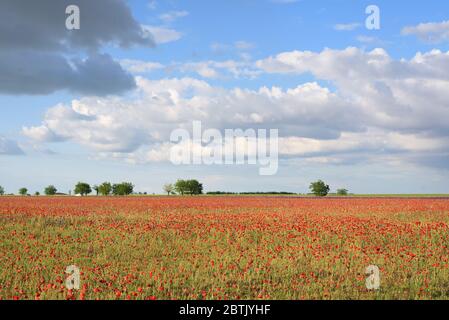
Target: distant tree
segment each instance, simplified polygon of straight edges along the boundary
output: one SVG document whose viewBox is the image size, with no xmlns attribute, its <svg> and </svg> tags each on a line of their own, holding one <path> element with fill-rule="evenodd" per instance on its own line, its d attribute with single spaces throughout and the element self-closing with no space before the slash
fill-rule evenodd
<svg viewBox="0 0 449 320">
<path fill-rule="evenodd" d="M 0 187 L 0 196 L 3 196 L 5 194 L 5 190 L 1 185 Z"/>
<path fill-rule="evenodd" d="M 337 195 L 342 196 L 347 196 L 349 193 L 347 189 L 345 189 L 341 188 L 343 189 L 338 189 L 337 191 Z"/>
<path fill-rule="evenodd" d="M 94 185 L 92 188 L 96 193 L 97 197 L 99 194 L 99 186 L 98 185 Z"/>
<path fill-rule="evenodd" d="M 107 182 L 103 182 L 98 188 L 98 192 L 99 190 L 100 195 L 105 196 L 106 196 L 110 195 L 112 191 L 112 187 L 111 183 Z"/>
<path fill-rule="evenodd" d="M 75 185 L 74 193 L 76 194 L 80 194 L 81 196 L 85 196 L 91 193 L 92 191 L 92 190 L 89 184 L 87 183 L 82 182 L 78 182 L 76 186 Z"/>
<path fill-rule="evenodd" d="M 165 184 L 163 188 L 164 191 L 169 195 L 173 193 L 174 193 L 175 189 L 173 185 L 174 184 Z"/>
<path fill-rule="evenodd" d="M 23 196 L 27 195 L 28 193 L 28 189 L 26 188 L 20 188 L 19 190 L 19 194 Z"/>
<path fill-rule="evenodd" d="M 52 196 L 56 194 L 57 193 L 57 189 L 52 185 L 51 185 L 47 187 L 46 187 L 44 191 L 45 195 L 50 196 Z"/>
<path fill-rule="evenodd" d="M 183 194 L 188 193 L 188 182 L 185 180 L 178 180 L 175 184 L 175 190 L 178 194 L 185 195 Z"/>
<path fill-rule="evenodd" d="M 36 196 L 40 196 L 40 192 L 36 191 L 34 195 Z"/>
<path fill-rule="evenodd" d="M 325 184 L 322 180 L 317 180 L 319 181 L 313 182 L 311 183 L 309 188 L 314 195 L 322 197 L 327 196 L 330 190 L 330 189 L 329 185 Z"/>
<path fill-rule="evenodd" d="M 201 183 L 196 180 L 189 180 L 188 179 L 187 184 L 188 193 L 192 195 L 198 195 L 203 193 L 203 187 Z"/>
<path fill-rule="evenodd" d="M 184 194 L 188 194 L 189 192 L 189 180 L 177 180 L 175 184 L 175 191 L 179 194 L 183 196 Z"/>
<path fill-rule="evenodd" d="M 119 184 L 114 184 L 112 187 L 112 193 L 117 196 L 124 196 L 132 194 L 134 189 L 134 185 L 131 183 L 127 182 L 123 182 Z"/>
<path fill-rule="evenodd" d="M 202 194 L 203 192 L 203 185 L 199 182 L 196 180 L 178 180 L 175 185 L 174 188 L 176 192 L 182 195 L 186 194 L 195 195 Z"/>
</svg>

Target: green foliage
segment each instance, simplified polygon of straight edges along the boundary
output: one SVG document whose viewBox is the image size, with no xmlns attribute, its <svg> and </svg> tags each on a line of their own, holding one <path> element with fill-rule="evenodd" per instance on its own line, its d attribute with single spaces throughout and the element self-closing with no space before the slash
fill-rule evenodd
<svg viewBox="0 0 449 320">
<path fill-rule="evenodd" d="M 75 194 L 80 194 L 81 196 L 85 196 L 91 193 L 92 191 L 92 190 L 89 184 L 87 183 L 82 182 L 78 182 L 74 190 Z"/>
<path fill-rule="evenodd" d="M 183 195 L 188 192 L 187 181 L 185 180 L 178 180 L 175 184 L 175 191 L 180 194 Z"/>
<path fill-rule="evenodd" d="M 36 196 L 40 196 L 40 192 L 36 191 L 34 195 Z"/>
<path fill-rule="evenodd" d="M 0 187 L 0 196 L 3 196 L 5 194 L 5 190 L 1 185 Z"/>
<path fill-rule="evenodd" d="M 337 195 L 342 196 L 347 196 L 349 193 L 347 189 L 345 189 L 341 188 L 343 189 L 338 189 L 337 191 Z"/>
<path fill-rule="evenodd" d="M 195 195 L 202 194 L 203 192 L 203 185 L 196 180 L 178 180 L 175 185 L 175 191 L 182 195 L 186 194 Z"/>
<path fill-rule="evenodd" d="M 27 195 L 28 193 L 28 189 L 26 188 L 20 188 L 19 190 L 19 194 L 23 196 Z"/>
<path fill-rule="evenodd" d="M 99 194 L 103 196 L 107 196 L 111 194 L 112 190 L 112 186 L 111 183 L 107 182 L 105 182 L 98 186 L 98 190 Z"/>
<path fill-rule="evenodd" d="M 45 195 L 50 196 L 55 195 L 57 193 L 57 189 L 52 185 L 51 185 L 47 187 L 46 187 L 44 191 Z"/>
<path fill-rule="evenodd" d="M 319 181 L 313 182 L 311 183 L 309 189 L 310 187 L 311 192 L 316 196 L 318 196 L 322 197 L 327 196 L 330 190 L 330 189 L 329 185 L 325 184 L 322 180 L 317 180 Z"/>
<path fill-rule="evenodd" d="M 114 184 L 112 187 L 112 193 L 117 196 L 124 196 L 132 194 L 134 189 L 134 185 L 131 183 L 127 182 L 123 182 L 119 184 Z"/>
<path fill-rule="evenodd" d="M 200 183 L 196 180 L 188 180 L 187 183 L 188 193 L 192 195 L 198 195 L 203 193 L 203 187 L 201 183 Z"/>
</svg>

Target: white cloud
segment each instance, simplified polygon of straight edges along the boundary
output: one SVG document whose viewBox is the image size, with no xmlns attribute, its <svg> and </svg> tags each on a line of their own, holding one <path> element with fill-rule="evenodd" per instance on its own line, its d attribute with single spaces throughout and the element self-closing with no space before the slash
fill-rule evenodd
<svg viewBox="0 0 449 320">
<path fill-rule="evenodd" d="M 220 75 L 219 74 L 215 68 L 214 69 L 210 62 L 200 62 L 196 63 L 187 63 L 183 64 L 178 68 L 183 72 L 195 72 L 199 75 L 204 78 L 216 78 Z"/>
<path fill-rule="evenodd" d="M 333 81 L 337 87 L 342 98 L 355 104 L 369 116 L 369 120 L 364 120 L 367 124 L 394 130 L 425 133 L 436 135 L 448 135 L 447 125 L 441 119 L 449 116 L 449 111 L 447 107 L 449 100 L 449 75 L 445 71 L 449 66 L 449 53 L 444 53 L 436 50 L 423 54 L 419 53 L 413 58 L 409 60 L 394 60 L 382 49 L 376 49 L 370 52 L 366 52 L 355 48 L 348 48 L 344 50 L 325 50 L 320 53 L 293 51 L 284 53 L 257 62 L 258 66 L 268 72 L 277 73 L 301 73 L 310 72 L 320 79 Z"/>
<path fill-rule="evenodd" d="M 445 154 L 449 148 L 449 141 L 445 139 L 436 139 L 424 138 L 414 135 L 391 133 L 380 130 L 370 130 L 360 133 L 343 133 L 338 139 L 325 140 L 296 137 L 280 137 L 279 142 L 279 155 L 283 158 L 304 159 L 307 163 L 342 164 L 359 161 L 376 163 L 381 159 L 395 165 L 399 166 L 420 155 L 431 154 Z M 142 164 L 154 162 L 170 162 L 170 152 L 174 144 L 166 142 L 139 147 L 135 152 L 127 153 L 98 153 L 99 158 L 111 158 L 120 159 L 133 164 Z M 178 150 L 182 149 L 184 153 L 191 152 L 195 155 L 208 155 L 212 153 L 211 145 L 202 145 L 189 139 L 177 146 Z M 247 146 L 244 139 L 235 139 L 236 147 L 246 151 Z M 225 147 L 223 149 L 229 151 L 233 148 Z"/>
<path fill-rule="evenodd" d="M 209 127 L 222 129 L 238 127 L 247 128 L 265 126 L 275 128 L 281 126 L 284 133 L 318 138 L 338 136 L 341 130 L 359 130 L 351 116 L 339 116 L 349 107 L 334 94 L 314 83 L 307 84 L 285 91 L 275 87 L 271 88 L 262 87 L 258 91 L 238 89 L 227 90 L 211 86 L 205 82 L 189 78 L 151 81 L 138 77 L 139 94 L 134 99 L 104 98 L 86 98 L 74 101 L 69 105 L 58 105 L 48 110 L 42 125 L 23 129 L 25 135 L 36 140 L 45 141 L 53 141 L 55 137 L 75 142 L 101 152 L 133 152 L 141 146 L 167 142 L 170 132 L 179 126 L 190 126 L 192 120 L 200 120 Z M 323 128 L 316 127 L 318 123 L 324 124 Z M 357 115 L 355 110 L 350 114 Z"/>
<path fill-rule="evenodd" d="M 27 128 L 28 127 L 23 128 L 23 133 L 27 136 L 31 138 L 36 141 L 42 141 L 49 142 L 62 141 L 65 139 L 57 137 L 47 126 L 41 125 L 43 126 L 38 126 Z"/>
<path fill-rule="evenodd" d="M 144 25 L 146 26 L 142 26 L 143 30 L 145 31 L 152 36 L 156 44 L 164 44 L 176 41 L 182 38 L 182 33 L 176 30 L 169 28 L 158 26 L 154 26 Z"/>
<path fill-rule="evenodd" d="M 430 43 L 440 43 L 449 41 L 449 21 L 444 21 L 439 23 L 431 22 L 433 23 L 422 23 L 416 26 L 409 26 L 402 29 L 402 35 L 414 35 L 418 37 L 422 41 Z"/>
<path fill-rule="evenodd" d="M 230 77 L 238 79 L 241 78 L 248 78 L 252 79 L 257 77 L 261 72 L 255 68 L 252 62 L 248 61 L 237 61 L 233 60 L 219 61 L 208 60 L 210 61 L 205 61 L 186 63 L 176 65 L 173 67 L 178 69 L 182 72 L 193 72 L 199 75 L 204 78 L 219 78 Z"/>
<path fill-rule="evenodd" d="M 162 14 L 159 16 L 160 20 L 161 20 L 166 23 L 170 23 L 180 18 L 185 17 L 189 15 L 189 12 L 185 11 L 172 11 Z"/>
<path fill-rule="evenodd" d="M 172 63 L 166 66 L 158 62 L 137 60 L 125 59 L 120 61 L 121 66 L 128 71 L 135 74 L 140 74 L 149 73 L 158 70 L 163 70 L 168 73 L 174 71 L 178 71 L 182 73 L 192 73 L 198 75 L 203 78 L 210 79 L 219 78 L 223 79 L 228 78 L 238 79 L 243 78 L 253 79 L 260 75 L 261 71 L 257 69 L 249 57 L 244 55 L 241 61 L 231 60 L 217 61 L 211 60 L 194 62 L 176 63 Z"/>
<path fill-rule="evenodd" d="M 436 151 L 446 151 L 449 147 L 449 140 L 441 138 L 439 139 L 421 137 L 415 134 L 405 134 L 377 129 L 370 129 L 364 132 L 344 132 L 338 139 L 324 140 L 295 137 L 281 138 L 280 143 L 280 153 L 285 155 L 296 156 L 314 156 L 322 154 L 335 154 L 351 152 L 366 151 L 376 152 L 380 150 L 419 152 Z"/>
<path fill-rule="evenodd" d="M 164 65 L 157 62 L 151 62 L 138 60 L 126 59 L 119 61 L 123 68 L 124 68 L 130 72 L 135 73 L 146 73 L 151 72 L 165 68 L 165 66 Z"/>
<path fill-rule="evenodd" d="M 141 162 L 165 159 L 161 152 L 167 149 L 168 138 L 171 131 L 180 127 L 189 129 L 193 120 L 201 120 L 205 127 L 218 129 L 233 128 L 267 128 L 280 129 L 280 155 L 287 157 L 303 157 L 331 163 L 350 163 L 356 161 L 380 161 L 387 158 L 396 163 L 407 161 L 430 165 L 442 165 L 449 154 L 449 130 L 446 122 L 449 117 L 449 75 L 444 71 L 449 69 L 449 53 L 434 50 L 426 53 L 418 53 L 411 59 L 394 60 L 384 49 L 376 49 L 368 52 L 355 48 L 348 48 L 343 50 L 324 50 L 320 52 L 298 51 L 286 52 L 255 62 L 259 72 L 299 74 L 310 73 L 318 79 L 332 82 L 336 89 L 333 91 L 314 82 L 306 83 L 293 88 L 264 87 L 254 90 L 238 88 L 228 89 L 212 86 L 208 82 L 190 78 L 153 80 L 137 77 L 138 91 L 130 98 L 84 98 L 67 105 L 59 105 L 49 109 L 41 125 L 24 129 L 23 133 L 29 137 L 42 141 L 69 140 L 88 147 L 93 151 L 134 162 Z M 242 67 L 234 61 L 219 62 L 207 61 L 200 64 L 185 64 L 179 67 L 189 68 L 207 78 L 216 76 L 217 70 L 229 70 Z"/>
</svg>

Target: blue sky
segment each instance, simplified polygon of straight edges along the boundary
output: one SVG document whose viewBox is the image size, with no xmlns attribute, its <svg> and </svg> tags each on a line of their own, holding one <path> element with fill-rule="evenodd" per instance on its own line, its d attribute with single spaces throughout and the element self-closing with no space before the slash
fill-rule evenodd
<svg viewBox="0 0 449 320">
<path fill-rule="evenodd" d="M 62 19 L 65 1 L 43 0 L 37 10 L 9 0 L 0 5 L 0 120 L 0 184 L 12 193 L 25 186 L 33 193 L 52 183 L 62 192 L 68 192 L 78 180 L 94 183 L 128 180 L 135 183 L 137 191 L 160 193 L 162 184 L 181 178 L 199 178 L 207 190 L 242 191 L 281 191 L 306 192 L 310 182 L 319 178 L 327 181 L 334 190 L 343 187 L 357 193 L 449 193 L 449 130 L 445 120 L 449 114 L 449 4 L 441 1 L 268 0 L 186 1 L 115 0 L 90 3 L 86 0 L 68 1 L 80 5 L 81 29 L 68 32 Z M 228 128 L 276 128 L 280 134 L 280 160 L 278 174 L 269 177 L 260 176 L 256 166 L 190 165 L 176 166 L 168 161 L 165 148 L 171 131 L 189 125 L 194 119 L 221 131 Z M 375 4 L 380 8 L 381 30 L 367 30 L 365 7 Z M 14 13 L 25 32 L 13 31 L 8 13 Z"/>
</svg>

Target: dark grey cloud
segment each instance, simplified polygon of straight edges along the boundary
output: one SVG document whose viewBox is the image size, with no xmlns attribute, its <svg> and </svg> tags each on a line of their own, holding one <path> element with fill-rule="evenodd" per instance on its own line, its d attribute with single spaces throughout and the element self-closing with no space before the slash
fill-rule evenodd
<svg viewBox="0 0 449 320">
<path fill-rule="evenodd" d="M 135 20 L 125 1 L 119 0 L 46 0 L 33 1 L 25 0 L 1 0 L 0 5 L 0 46 L 3 50 L 8 48 L 15 49 L 65 50 L 72 48 L 97 49 L 107 43 L 114 43 L 123 47 L 129 47 L 135 45 L 151 47 L 155 45 L 154 41 L 147 31 L 144 31 L 140 24 Z M 71 31 L 66 29 L 66 8 L 70 5 L 76 5 L 80 8 L 81 18 L 81 30 Z"/>
<path fill-rule="evenodd" d="M 133 77 L 108 55 L 98 53 L 104 45 L 115 45 L 125 48 L 136 46 L 153 47 L 155 44 L 151 34 L 136 21 L 125 1 L 117 0 L 41 0 L 37 1 L 19 0 L 1 0 L 0 5 L 0 93 L 9 94 L 49 94 L 59 90 L 67 90 L 81 94 L 98 95 L 120 94 L 136 87 Z M 70 5 L 79 5 L 81 16 L 81 30 L 66 30 L 66 17 L 65 8 Z"/>
<path fill-rule="evenodd" d="M 20 155 L 24 154 L 23 150 L 18 146 L 17 142 L 14 141 L 3 137 L 0 137 L 0 155 Z"/>
<path fill-rule="evenodd" d="M 66 89 L 72 92 L 91 95 L 99 95 L 118 94 L 134 88 L 135 84 L 134 78 L 128 73 L 123 70 L 121 66 L 108 55 L 104 54 L 95 54 L 84 60 L 67 60 L 64 56 L 57 54 L 44 52 L 20 51 L 18 52 L 0 52 L 0 93 L 9 94 L 50 94 L 56 91 Z"/>
<path fill-rule="evenodd" d="M 134 88 L 136 85 L 133 76 L 123 70 L 120 64 L 116 62 L 108 55 L 96 55 L 92 56 L 88 59 L 74 62 L 74 69 L 73 82 L 69 85 L 75 90 L 87 94 L 106 95 L 110 93 L 119 93 Z M 95 78 L 91 76 L 95 74 Z"/>
</svg>

